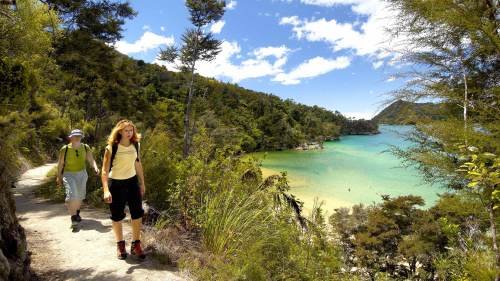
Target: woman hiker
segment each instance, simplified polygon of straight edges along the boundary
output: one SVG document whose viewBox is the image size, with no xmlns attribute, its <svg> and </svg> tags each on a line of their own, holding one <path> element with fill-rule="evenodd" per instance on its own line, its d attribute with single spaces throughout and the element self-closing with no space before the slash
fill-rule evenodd
<svg viewBox="0 0 500 281">
<path fill-rule="evenodd" d="M 84 136 L 83 132 L 78 129 L 74 129 L 68 136 L 70 143 L 62 147 L 59 154 L 58 169 L 56 180 L 59 187 L 64 185 L 66 194 L 65 200 L 71 219 L 71 229 L 76 230 L 78 224 L 81 220 L 80 213 L 81 204 L 86 195 L 86 184 L 88 177 L 85 163 L 86 159 L 92 166 L 97 176 L 99 173 L 99 169 L 93 157 L 92 152 L 89 146 L 81 142 L 81 140 Z"/>
<path fill-rule="evenodd" d="M 122 220 L 127 216 L 124 211 L 126 203 L 128 204 L 131 217 L 132 233 L 131 254 L 142 259 L 146 258 L 141 246 L 140 240 L 142 221 L 144 211 L 142 207 L 142 198 L 145 192 L 145 184 L 142 165 L 140 160 L 139 149 L 140 134 L 138 134 L 135 126 L 130 120 L 123 120 L 118 122 L 112 131 L 108 139 L 108 144 L 105 150 L 102 171 L 102 181 L 104 201 L 109 204 L 113 230 L 117 244 L 117 257 L 124 260 L 127 256 L 125 242 L 123 236 Z"/>
</svg>

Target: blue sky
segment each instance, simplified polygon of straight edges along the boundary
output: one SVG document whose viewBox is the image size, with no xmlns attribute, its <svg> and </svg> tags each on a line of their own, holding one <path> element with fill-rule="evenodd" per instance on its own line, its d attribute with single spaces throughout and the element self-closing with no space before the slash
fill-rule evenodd
<svg viewBox="0 0 500 281">
<path fill-rule="evenodd" d="M 204 62 L 199 65 L 198 73 L 223 81 L 236 83 L 246 88 L 273 94 L 309 105 L 318 105 L 331 110 L 338 110 L 346 115 L 361 118 L 371 118 L 380 107 L 380 102 L 384 100 L 384 94 L 401 86 L 403 82 L 393 78 L 393 74 L 400 70 L 397 54 L 402 45 L 390 37 L 384 29 L 393 23 L 393 12 L 380 0 L 227 0 L 228 7 L 222 21 L 205 28 L 214 32 L 216 37 L 223 41 L 221 54 L 212 62 Z M 155 60 L 160 48 L 170 44 L 180 44 L 180 36 L 190 24 L 183 0 L 156 1 L 152 0 L 129 1 L 139 16 L 126 22 L 122 40 L 115 45 L 119 51 L 137 59 L 166 65 L 172 71 L 174 66 Z"/>
</svg>

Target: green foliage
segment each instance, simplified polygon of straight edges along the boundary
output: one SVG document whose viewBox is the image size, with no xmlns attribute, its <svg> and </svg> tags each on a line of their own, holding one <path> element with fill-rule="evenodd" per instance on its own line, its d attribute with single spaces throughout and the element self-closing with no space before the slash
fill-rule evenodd
<svg viewBox="0 0 500 281">
<path fill-rule="evenodd" d="M 27 103 L 27 98 L 28 82 L 29 80 L 27 72 L 25 68 L 22 64 L 16 63 L 11 62 L 7 60 L 0 60 L 0 94 L 1 100 L 3 107 L 0 109 L 2 113 L 8 113 L 8 105 L 15 106 L 25 106 Z"/>
<path fill-rule="evenodd" d="M 55 12 L 39 1 L 33 0 L 20 0 L 16 2 L 16 9 L 6 9 L 6 13 L 11 17 L 0 16 L 0 38 L 3 38 L 0 42 L 0 58 L 10 57 L 26 63 L 34 67 L 30 69 L 40 75 L 50 62 L 48 55 L 52 48 L 52 39 L 58 36 L 60 29 L 57 27 L 60 21 Z"/>
<path fill-rule="evenodd" d="M 178 160 L 173 150 L 172 139 L 160 126 L 153 131 L 149 132 L 151 136 L 141 144 L 141 155 L 145 177 L 148 181 L 148 191 L 145 196 L 145 200 L 154 207 L 167 212 L 171 212 L 170 215 L 178 209 L 178 191 L 175 184 L 178 170 L 177 169 Z"/>
<path fill-rule="evenodd" d="M 203 1 L 197 0 L 186 0 L 186 6 L 190 14 L 190 19 L 194 26 L 198 27 L 202 27 L 212 22 L 218 21 L 224 13 L 225 1 L 213 0 L 208 0 Z"/>
<path fill-rule="evenodd" d="M 406 73 L 412 78 L 406 87 L 398 92 L 397 96 L 412 101 L 419 99 L 436 98 L 448 103 L 468 107 L 469 118 L 479 121 L 484 125 L 498 118 L 498 110 L 489 106 L 499 103 L 498 87 L 499 75 L 497 70 L 499 66 L 500 40 L 498 34 L 498 4 L 494 1 L 441 1 L 433 3 L 427 1 L 407 0 L 391 0 L 390 3 L 399 11 L 398 24 L 392 27 L 395 34 L 405 34 L 405 40 L 410 44 L 419 48 L 410 48 L 403 55 L 405 61 L 428 66 L 425 71 Z M 467 94 L 467 100 L 463 99 Z"/>
<path fill-rule="evenodd" d="M 8 169 L 1 174 L 9 178 L 18 174 L 16 169 L 18 162 L 17 158 L 23 154 L 31 161 L 35 163 L 43 161 L 46 155 L 37 153 L 44 148 L 45 143 L 36 138 L 36 128 L 46 120 L 38 120 L 37 113 L 40 109 L 40 102 L 35 96 L 40 87 L 45 85 L 41 72 L 50 69 L 51 65 L 48 55 L 51 49 L 51 36 L 47 29 L 57 32 L 56 28 L 50 29 L 51 24 L 58 22 L 53 11 L 37 1 L 23 0 L 17 2 L 16 9 L 3 9 L 9 16 L 0 16 L 0 30 L 2 39 L 0 44 L 0 132 L 4 136 L 0 142 L 0 146 L 6 158 L 2 162 L 2 169 Z"/>
<path fill-rule="evenodd" d="M 345 120 L 343 125 L 342 126 L 342 134 L 350 135 L 363 134 L 375 134 L 379 133 L 377 123 L 371 120 L 366 120 L 363 119 L 359 120 Z"/>
<path fill-rule="evenodd" d="M 202 222 L 201 228 L 204 247 L 215 255 L 224 257 L 231 256 L 242 250 L 242 245 L 249 245 L 253 243 L 264 233 L 266 233 L 267 225 L 272 217 L 269 206 L 266 202 L 265 194 L 259 192 L 255 192 L 250 194 L 233 190 L 223 192 L 208 196 L 205 209 L 205 213 L 201 215 L 200 221 Z"/>
<path fill-rule="evenodd" d="M 498 208 L 500 203 L 500 157 L 492 153 L 478 151 L 478 149 L 474 147 L 469 147 L 461 146 L 463 154 L 461 158 L 466 159 L 458 171 L 465 173 L 465 178 L 469 180 L 467 187 L 470 191 L 470 192 L 479 194 L 485 200 L 487 205 L 493 205 L 494 210 Z"/>
<path fill-rule="evenodd" d="M 453 115 L 458 116 L 457 110 L 451 106 L 446 104 L 426 103 L 414 103 L 402 100 L 396 100 L 371 119 L 376 122 L 382 124 L 414 124 L 418 122 L 422 122 L 424 120 L 442 120 L 447 118 L 447 115 Z"/>
<path fill-rule="evenodd" d="M 160 125 L 143 144 L 143 159 L 146 177 L 151 176 L 148 201 L 156 209 L 163 211 L 161 221 L 179 222 L 183 227 L 194 232 L 199 232 L 203 253 L 202 257 L 192 256 L 185 256 L 181 262 L 200 279 L 221 280 L 319 280 L 323 277 L 332 278 L 340 273 L 340 264 L 339 251 L 327 238 L 326 227 L 321 209 L 319 206 L 308 220 L 305 228 L 306 221 L 297 205 L 301 205 L 288 191 L 288 186 L 285 175 L 262 180 L 259 164 L 254 158 L 240 157 L 238 148 L 228 146 L 219 148 L 205 130 L 201 130 L 194 139 L 192 152 L 188 158 L 184 159 L 179 151 L 169 149 L 170 138 Z M 166 187 L 165 182 L 175 183 Z"/>
<path fill-rule="evenodd" d="M 73 34 L 78 33 L 88 38 L 93 38 L 102 41 L 110 43 L 120 39 L 122 37 L 121 33 L 123 30 L 122 26 L 126 18 L 132 18 L 136 14 L 130 6 L 129 2 L 118 2 L 101 0 L 95 1 L 84 0 L 80 1 L 50 0 L 45 2 L 62 17 L 65 30 Z"/>
<path fill-rule="evenodd" d="M 495 280 L 495 273 L 494 256 L 492 252 L 485 251 L 461 253 L 463 252 L 452 251 L 448 256 L 439 257 L 436 261 L 436 273 L 439 277 L 438 280 L 462 281 L 483 280 Z"/>
<path fill-rule="evenodd" d="M 466 194 L 444 194 L 435 206 L 427 210 L 419 208 L 423 203 L 422 198 L 411 196 L 405 196 L 393 198 L 383 196 L 383 203 L 366 207 L 359 205 L 353 207 L 351 212 L 348 208 L 337 209 L 330 217 L 329 221 L 332 226 L 332 236 L 341 247 L 344 267 L 349 272 L 356 269 L 351 276 L 365 277 L 375 281 L 385 277 L 390 280 L 447 280 L 452 276 L 442 273 L 448 269 L 453 271 L 461 276 L 471 276 L 469 270 L 478 265 L 480 259 L 488 260 L 489 265 L 476 272 L 478 276 L 488 276 L 494 267 L 490 258 L 492 252 L 483 246 L 487 238 L 484 234 L 488 228 L 488 219 L 483 208 L 477 208 L 481 203 L 479 199 Z M 469 280 L 490 280 L 488 279 L 465 279 Z"/>
<path fill-rule="evenodd" d="M 395 100 L 415 101 L 429 99 L 438 100 L 450 110 L 442 112 L 446 120 L 419 120 L 416 125 L 418 131 L 409 137 L 419 144 L 403 152 L 399 151 L 399 155 L 415 164 L 430 181 L 443 181 L 455 189 L 463 189 L 467 183 L 457 169 L 461 166 L 459 145 L 474 146 L 480 150 L 498 154 L 499 148 L 498 144 L 499 132 L 498 122 L 499 84 L 500 78 L 498 73 L 500 49 L 498 31 L 499 23 L 497 19 L 498 10 L 496 1 L 440 1 L 436 2 L 409 0 L 391 0 L 390 2 L 398 12 L 398 24 L 392 27 L 395 35 L 405 34 L 406 42 L 418 48 L 409 48 L 403 55 L 403 61 L 425 66 L 425 70 L 400 74 L 408 79 L 408 85 L 392 94 Z M 463 107 L 463 120 L 458 119 L 459 107 Z"/>
</svg>

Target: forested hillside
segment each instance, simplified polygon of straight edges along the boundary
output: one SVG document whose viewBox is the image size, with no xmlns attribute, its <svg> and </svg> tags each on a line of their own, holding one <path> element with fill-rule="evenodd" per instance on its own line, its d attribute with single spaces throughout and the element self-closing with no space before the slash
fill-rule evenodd
<svg viewBox="0 0 500 281">
<path fill-rule="evenodd" d="M 92 40 L 78 30 L 58 41 L 54 48 L 54 64 L 49 76 L 43 77 L 47 84 L 39 93 L 38 98 L 32 101 L 32 106 L 50 111 L 52 115 L 48 120 L 39 120 L 39 124 L 46 127 L 49 134 L 43 136 L 50 139 L 63 138 L 69 127 L 83 127 L 92 143 L 96 144 L 109 130 L 112 124 L 120 117 L 126 117 L 139 123 L 141 130 L 153 129 L 160 124 L 173 136 L 181 138 L 183 132 L 182 121 L 188 76 L 184 73 L 171 72 L 160 66 L 133 59 L 119 53 L 103 42 Z M 262 93 L 242 88 L 234 84 L 225 83 L 212 79 L 196 76 L 196 86 L 194 90 L 193 132 L 205 127 L 211 136 L 215 138 L 218 144 L 229 143 L 240 145 L 243 151 L 286 149 L 307 141 L 319 141 L 338 137 L 341 133 L 348 134 L 365 133 L 365 130 L 376 131 L 376 126 L 366 121 L 357 121 L 356 123 L 368 123 L 365 127 L 356 126 L 339 112 L 333 112 L 317 106 L 306 106 L 290 100 L 283 100 L 275 95 Z"/>
<path fill-rule="evenodd" d="M 454 115 L 459 116 L 460 112 L 457 106 L 452 106 L 444 104 L 434 103 L 415 103 L 402 100 L 397 100 L 389 105 L 371 119 L 380 124 L 414 124 L 419 121 L 428 120 L 443 120 L 449 115 Z M 456 114 L 452 114 L 454 110 Z"/>
<path fill-rule="evenodd" d="M 74 54 L 74 49 L 70 50 L 71 55 L 63 53 L 58 56 L 58 63 L 61 67 L 62 77 L 67 77 L 68 81 L 57 81 L 62 89 L 58 90 L 58 94 L 50 96 L 50 102 L 62 112 L 67 111 L 67 124 L 74 124 L 83 119 L 92 138 L 99 138 L 109 130 L 109 117 L 118 116 L 126 116 L 141 123 L 143 129 L 153 128 L 162 123 L 170 134 L 180 138 L 182 134 L 182 121 L 184 98 L 186 94 L 187 75 L 183 73 L 171 72 L 160 66 L 135 60 L 125 56 L 102 44 L 94 46 L 106 54 L 107 62 L 97 59 L 89 65 L 74 67 L 73 62 L 63 61 L 66 55 L 73 58 L 77 54 L 85 58 L 87 64 L 92 58 L 87 57 L 87 52 Z M 364 128 L 353 126 L 351 121 L 338 112 L 332 112 L 317 106 L 306 106 L 290 100 L 283 100 L 275 95 L 256 92 L 237 85 L 197 76 L 194 98 L 194 107 L 195 131 L 201 128 L 206 128 L 219 144 L 228 143 L 238 144 L 245 151 L 285 149 L 294 147 L 303 142 L 335 138 L 342 133 L 353 134 L 377 130 L 369 125 Z M 84 77 L 92 77 L 92 88 L 77 83 L 84 83 Z M 75 94 L 64 98 L 65 91 L 70 91 Z M 356 123 L 370 123 L 367 121 L 359 121 Z"/>
</svg>

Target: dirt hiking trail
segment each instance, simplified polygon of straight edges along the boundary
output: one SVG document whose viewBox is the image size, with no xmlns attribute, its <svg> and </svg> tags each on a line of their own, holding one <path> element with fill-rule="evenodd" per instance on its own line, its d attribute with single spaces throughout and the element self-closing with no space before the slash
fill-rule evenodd
<svg viewBox="0 0 500 281">
<path fill-rule="evenodd" d="M 81 211 L 82 220 L 79 231 L 74 233 L 70 228 L 70 219 L 64 204 L 54 203 L 34 197 L 33 193 L 35 188 L 49 179 L 45 176 L 57 164 L 46 164 L 46 165 L 29 170 L 22 175 L 16 184 L 16 188 L 12 189 L 15 198 L 18 218 L 25 230 L 32 261 L 32 267 L 39 280 L 89 280 L 158 281 L 183 281 L 188 279 L 184 277 L 174 268 L 170 268 L 157 262 L 153 257 L 149 256 L 142 262 L 130 256 L 125 261 L 117 259 L 115 255 L 115 244 L 108 212 L 104 210 L 83 207 Z M 130 240 L 131 242 L 129 214 L 124 225 L 124 232 L 128 253 L 130 250 Z"/>
</svg>

